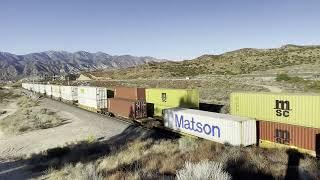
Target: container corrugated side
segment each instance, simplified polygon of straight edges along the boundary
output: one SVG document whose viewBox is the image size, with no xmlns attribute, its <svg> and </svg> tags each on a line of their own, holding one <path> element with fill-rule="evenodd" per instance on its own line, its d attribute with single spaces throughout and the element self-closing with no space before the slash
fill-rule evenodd
<svg viewBox="0 0 320 180">
<path fill-rule="evenodd" d="M 39 93 L 44 94 L 45 94 L 45 86 L 46 85 L 42 84 L 37 85 L 39 86 Z"/>
<path fill-rule="evenodd" d="M 106 88 L 98 87 L 83 86 L 79 86 L 77 89 L 78 93 L 78 103 L 81 105 L 94 108 L 98 110 L 99 109 L 103 109 L 107 108 L 107 90 Z"/>
<path fill-rule="evenodd" d="M 52 85 L 45 85 L 45 92 L 47 96 L 51 96 L 52 94 Z"/>
<path fill-rule="evenodd" d="M 166 109 L 164 116 L 164 126 L 179 132 L 185 133 L 203 138 L 214 141 L 220 143 L 228 143 L 232 145 L 242 145 L 246 146 L 256 144 L 257 140 L 256 137 L 256 121 L 252 119 L 246 118 L 237 117 L 229 115 L 203 111 L 191 109 L 177 108 L 170 109 Z"/>
<path fill-rule="evenodd" d="M 70 101 L 76 101 L 77 99 L 77 87 L 75 86 L 62 86 L 60 87 L 61 93 L 61 97 L 63 100 Z"/>
<path fill-rule="evenodd" d="M 146 90 L 146 99 L 147 103 L 153 103 L 154 105 L 154 115 L 157 116 L 162 116 L 163 111 L 164 109 L 177 107 L 190 108 L 198 109 L 199 107 L 199 94 L 198 90 L 192 89 L 173 89 L 149 88 L 147 89 Z"/>
<path fill-rule="evenodd" d="M 320 95 L 294 94 L 272 93 L 231 93 L 230 104 L 231 114 L 241 116 L 265 120 L 269 121 L 282 123 L 316 128 L 320 128 L 320 110 Z"/>
<path fill-rule="evenodd" d="M 141 88 L 127 87 L 116 87 L 114 91 L 114 97 L 117 98 L 125 99 L 136 100 L 145 100 L 145 88 Z"/>
<path fill-rule="evenodd" d="M 319 150 L 320 146 L 315 143 L 319 143 L 320 139 L 319 140 L 320 129 L 305 127 L 280 123 L 271 122 L 263 121 L 259 121 L 259 139 L 263 141 L 269 141 L 275 143 L 286 145 L 289 147 L 295 147 L 301 149 L 309 150 L 314 152 L 314 155 L 317 149 Z"/>
<path fill-rule="evenodd" d="M 108 98 L 108 110 L 109 112 L 114 114 L 114 115 L 131 119 L 135 119 L 146 118 L 147 116 L 146 102 L 143 100 L 133 100 L 114 98 Z"/>
<path fill-rule="evenodd" d="M 52 92 L 52 96 L 56 98 L 61 98 L 61 94 L 60 87 L 59 85 L 51 85 Z"/>
</svg>

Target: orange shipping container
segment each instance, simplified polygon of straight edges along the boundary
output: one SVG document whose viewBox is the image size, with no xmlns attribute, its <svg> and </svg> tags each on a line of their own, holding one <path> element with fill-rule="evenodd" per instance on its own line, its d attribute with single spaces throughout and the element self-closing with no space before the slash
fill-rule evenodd
<svg viewBox="0 0 320 180">
<path fill-rule="evenodd" d="M 259 121 L 259 135 L 260 143 L 265 140 L 274 143 L 297 147 L 299 149 L 311 151 L 315 154 L 319 155 L 320 145 L 320 129 L 305 127 L 294 125 L 264 121 Z"/>
<path fill-rule="evenodd" d="M 116 87 L 114 93 L 114 97 L 117 98 L 125 99 L 138 100 L 145 100 L 145 88 L 139 88 L 123 87 Z"/>
<path fill-rule="evenodd" d="M 108 98 L 108 111 L 116 116 L 118 116 L 131 119 L 135 119 L 146 118 L 147 116 L 147 111 L 146 102 L 142 100 L 136 100 L 138 101 L 124 99 L 110 98 Z"/>
</svg>

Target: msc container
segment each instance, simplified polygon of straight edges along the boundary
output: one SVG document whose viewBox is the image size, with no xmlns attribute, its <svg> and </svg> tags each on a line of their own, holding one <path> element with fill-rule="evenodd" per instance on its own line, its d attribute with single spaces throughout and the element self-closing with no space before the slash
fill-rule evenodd
<svg viewBox="0 0 320 180">
<path fill-rule="evenodd" d="M 147 103 L 151 103 L 155 105 L 153 106 L 154 110 L 154 116 L 162 116 L 163 114 L 163 110 L 165 109 L 178 107 L 199 109 L 199 94 L 198 90 L 186 89 L 156 89 L 150 88 L 152 89 L 146 89 L 146 99 Z"/>
<path fill-rule="evenodd" d="M 61 98 L 66 101 L 77 101 L 77 95 L 78 93 L 77 86 L 60 86 L 61 94 Z"/>
<path fill-rule="evenodd" d="M 114 91 L 114 98 L 128 99 L 133 100 L 145 100 L 145 88 L 140 88 L 124 87 L 116 87 Z"/>
<path fill-rule="evenodd" d="M 320 128 L 320 110 L 320 95 L 294 94 L 272 93 L 241 93 L 231 93 L 230 104 L 231 114 L 234 115 L 242 116 L 276 122 L 295 125 L 316 128 Z"/>
<path fill-rule="evenodd" d="M 45 85 L 45 92 L 47 96 L 51 97 L 52 95 L 52 85 Z"/>
<path fill-rule="evenodd" d="M 61 94 L 60 87 L 59 85 L 51 85 L 52 92 L 52 96 L 57 99 L 60 99 L 61 98 Z"/>
<path fill-rule="evenodd" d="M 164 126 L 173 130 L 176 131 L 192 135 L 210 140 L 220 143 L 228 143 L 232 145 L 241 145 L 245 146 L 252 145 L 257 143 L 256 132 L 256 121 L 252 119 L 233 116 L 229 115 L 197 110 L 192 109 L 178 108 L 173 108 L 171 109 L 166 109 L 164 116 Z"/>
<path fill-rule="evenodd" d="M 315 154 L 320 152 L 320 129 L 292 125 L 280 123 L 271 122 L 263 121 L 259 121 L 259 145 L 263 147 L 292 147 L 297 148 L 297 149 L 315 156 Z"/>
<path fill-rule="evenodd" d="M 39 93 L 44 94 L 45 94 L 45 86 L 46 85 L 42 84 L 37 85 L 39 86 Z"/>
<path fill-rule="evenodd" d="M 133 100 L 125 99 L 113 98 L 109 98 L 108 101 L 108 111 L 116 116 L 118 116 L 131 119 L 138 119 L 145 118 L 147 117 L 147 113 L 146 102 L 143 100 Z"/>
<path fill-rule="evenodd" d="M 79 107 L 95 112 L 105 112 L 107 108 L 108 89 L 101 87 L 80 86 L 79 85 L 78 89 L 78 99 Z"/>
</svg>

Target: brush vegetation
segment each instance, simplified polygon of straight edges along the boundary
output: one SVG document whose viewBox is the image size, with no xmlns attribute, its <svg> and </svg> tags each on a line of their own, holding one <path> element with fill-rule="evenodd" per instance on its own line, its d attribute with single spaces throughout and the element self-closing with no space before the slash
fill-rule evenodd
<svg viewBox="0 0 320 180">
<path fill-rule="evenodd" d="M 15 113 L 6 117 L 0 121 L 0 128 L 4 133 L 9 134 L 18 134 L 39 129 L 45 129 L 55 127 L 64 124 L 65 120 L 57 116 L 56 113 L 45 108 L 35 107 L 38 105 L 38 101 L 27 97 L 19 98 L 17 103 L 19 107 Z"/>
<path fill-rule="evenodd" d="M 181 139 L 169 140 L 137 139 L 132 141 L 120 148 L 113 148 L 111 152 L 99 158 L 81 157 L 81 161 L 76 163 L 66 163 L 67 159 L 57 157 L 64 166 L 57 166 L 57 161 L 49 161 L 47 174 L 43 177 L 50 179 L 108 179 L 112 180 L 125 179 L 191 179 L 200 179 L 204 180 L 215 179 L 221 180 L 236 179 L 282 179 L 287 178 L 294 173 L 288 171 L 288 158 L 289 152 L 284 149 L 263 149 L 256 147 L 247 147 L 247 148 L 224 145 L 200 139 L 194 139 L 183 137 Z M 306 155 L 302 155 L 300 160 L 299 169 L 299 178 L 320 179 L 319 165 L 315 158 Z M 70 151 L 69 154 L 75 157 L 78 150 Z M 91 147 L 86 151 L 96 152 Z M 189 149 L 185 147 L 191 145 Z"/>
<path fill-rule="evenodd" d="M 233 75 L 246 74 L 258 71 L 265 71 L 293 66 L 312 65 L 312 66 L 320 64 L 320 46 L 303 46 L 287 45 L 280 48 L 272 49 L 255 49 L 247 48 L 225 53 L 220 55 L 204 55 L 192 60 L 187 60 L 179 62 L 150 63 L 136 67 L 118 70 L 104 71 L 98 71 L 91 73 L 96 77 L 105 77 L 115 79 L 125 79 L 146 78 L 173 77 L 184 77 L 188 76 L 191 77 L 203 75 Z"/>
</svg>

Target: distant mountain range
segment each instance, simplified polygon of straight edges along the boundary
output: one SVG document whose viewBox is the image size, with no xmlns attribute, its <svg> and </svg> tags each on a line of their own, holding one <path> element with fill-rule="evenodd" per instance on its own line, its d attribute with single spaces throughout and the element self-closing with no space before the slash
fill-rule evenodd
<svg viewBox="0 0 320 180">
<path fill-rule="evenodd" d="M 65 73 L 76 73 L 80 71 L 88 71 L 102 69 L 114 69 L 131 67 L 144 64 L 151 62 L 161 62 L 166 60 L 162 59 L 158 59 L 151 57 L 139 57 L 128 55 L 113 56 L 102 52 L 92 53 L 81 51 L 73 53 L 68 52 L 64 51 L 46 51 L 44 52 L 27 54 L 25 55 L 17 55 L 5 52 L 0 52 L 0 80 L 7 80 L 18 79 L 23 77 L 39 75 L 55 75 Z"/>
</svg>

